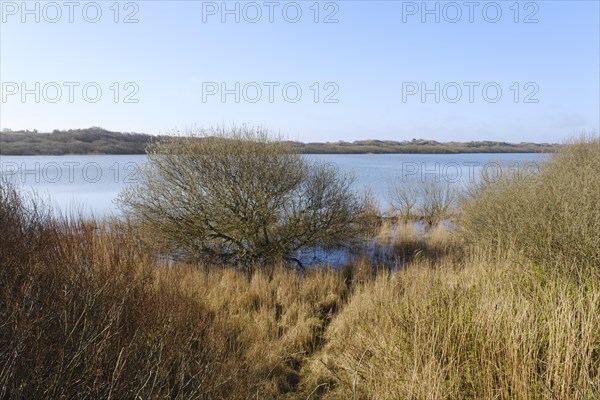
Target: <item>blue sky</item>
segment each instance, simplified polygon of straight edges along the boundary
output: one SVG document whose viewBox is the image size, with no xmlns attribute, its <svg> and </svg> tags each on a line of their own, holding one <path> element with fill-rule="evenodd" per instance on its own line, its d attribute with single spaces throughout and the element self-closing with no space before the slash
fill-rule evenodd
<svg viewBox="0 0 600 400">
<path fill-rule="evenodd" d="M 486 140 L 556 142 L 579 132 L 600 129 L 600 10 L 598 1 L 575 1 L 421 2 L 385 1 L 211 2 L 195 1 L 75 2 L 72 7 L 63 2 L 26 2 L 26 13 L 21 2 L 1 1 L 0 78 L 2 85 L 0 128 L 48 130 L 98 126 L 113 130 L 153 133 L 170 133 L 198 126 L 247 123 L 265 126 L 292 139 L 306 141 L 349 141 L 372 138 L 398 140 L 421 138 L 440 140 Z M 235 12 L 223 14 L 224 7 Z"/>
</svg>

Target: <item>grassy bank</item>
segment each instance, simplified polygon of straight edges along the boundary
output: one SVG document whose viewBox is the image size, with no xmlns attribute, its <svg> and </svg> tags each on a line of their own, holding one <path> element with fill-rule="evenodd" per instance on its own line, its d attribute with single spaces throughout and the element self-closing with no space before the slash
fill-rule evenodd
<svg viewBox="0 0 600 400">
<path fill-rule="evenodd" d="M 600 177 L 600 142 L 596 136 L 574 142 L 544 167 L 536 181 L 515 180 L 477 188 L 461 207 L 457 230 L 451 232 L 438 225 L 420 237 L 410 224 L 380 226 L 379 244 L 393 248 L 399 268 L 394 274 L 365 258 L 339 269 L 308 269 L 304 275 L 275 266 L 252 274 L 208 265 L 158 265 L 156 254 L 142 244 L 137 235 L 125 222 L 66 221 L 51 217 L 39 203 L 22 199 L 11 186 L 2 185 L 0 206 L 0 398 L 197 398 L 454 399 L 600 399 L 600 238 L 598 197 Z"/>
<path fill-rule="evenodd" d="M 166 136 L 155 136 L 146 134 L 113 132 L 100 128 L 89 128 L 64 131 L 56 130 L 51 133 L 42 133 L 26 131 L 0 132 L 0 155 L 46 155 L 91 154 L 144 154 L 147 146 Z M 553 144 L 539 143 L 512 143 L 488 141 L 456 142 L 443 143 L 431 140 L 417 139 L 403 141 L 381 140 L 365 140 L 352 142 L 314 143 L 289 142 L 298 153 L 309 154 L 399 154 L 405 153 L 428 154 L 487 153 L 539 153 L 554 152 L 559 147 Z"/>
</svg>

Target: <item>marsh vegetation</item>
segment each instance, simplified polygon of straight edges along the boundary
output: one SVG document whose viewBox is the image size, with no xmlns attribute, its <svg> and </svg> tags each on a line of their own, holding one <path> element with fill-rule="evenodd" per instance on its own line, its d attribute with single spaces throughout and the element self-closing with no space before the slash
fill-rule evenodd
<svg viewBox="0 0 600 400">
<path fill-rule="evenodd" d="M 133 213 L 116 221 L 55 217 L 39 199 L 23 197 L 9 182 L 2 182 L 0 200 L 0 398 L 216 398 L 386 399 L 461 398 L 486 399 L 600 399 L 600 140 L 597 135 L 574 139 L 545 164 L 533 182 L 514 177 L 473 188 L 452 213 L 453 229 L 434 217 L 426 230 L 417 232 L 401 203 L 394 217 L 343 221 L 351 235 L 373 238 L 394 250 L 399 266 L 394 272 L 366 256 L 338 268 L 320 267 L 299 271 L 276 257 L 250 258 L 257 268 L 241 268 L 223 258 L 188 257 L 168 265 L 159 262 L 167 245 L 187 243 L 164 240 L 170 223 L 186 208 L 155 225 L 139 228 L 155 214 Z M 250 187 L 278 172 L 293 174 L 304 169 L 249 171 L 250 163 L 237 171 L 256 180 Z M 233 248 L 220 239 L 195 234 L 200 242 Z M 221 218 L 222 209 L 213 208 L 195 229 L 211 218 Z M 273 219 L 265 227 L 274 231 L 286 220 Z M 240 154 L 254 154 L 258 142 L 252 141 Z M 237 227 L 237 216 L 225 213 L 225 222 Z M 358 222 L 369 225 L 370 231 L 352 231 Z M 235 165 L 241 160 L 230 153 L 227 158 Z M 337 206 L 338 211 L 368 211 Z M 165 207 L 178 204 L 156 199 Z M 232 190 L 225 179 L 219 188 Z M 181 169 L 193 177 L 196 170 Z M 201 164 L 198 171 L 211 172 Z"/>
</svg>

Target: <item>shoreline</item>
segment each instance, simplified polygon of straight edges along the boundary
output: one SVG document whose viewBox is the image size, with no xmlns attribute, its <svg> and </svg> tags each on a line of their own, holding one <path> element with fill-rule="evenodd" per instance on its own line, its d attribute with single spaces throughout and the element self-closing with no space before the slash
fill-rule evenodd
<svg viewBox="0 0 600 400">
<path fill-rule="evenodd" d="M 81 155 L 136 155 L 145 154 L 146 146 L 157 141 L 177 137 L 175 136 L 157 136 L 139 133 L 130 133 L 114 132 L 96 128 L 62 131 L 55 131 L 51 133 L 41 133 L 26 131 L 0 132 L 0 156 L 38 156 Z M 438 142 L 433 140 L 417 139 L 396 141 L 392 140 L 376 140 L 359 140 L 352 142 L 316 142 L 306 143 L 295 141 L 284 141 L 299 154 L 343 154 L 347 155 L 364 154 L 494 154 L 523 153 L 554 153 L 562 146 L 558 144 L 522 142 L 514 143 L 491 141 L 449 142 Z"/>
</svg>

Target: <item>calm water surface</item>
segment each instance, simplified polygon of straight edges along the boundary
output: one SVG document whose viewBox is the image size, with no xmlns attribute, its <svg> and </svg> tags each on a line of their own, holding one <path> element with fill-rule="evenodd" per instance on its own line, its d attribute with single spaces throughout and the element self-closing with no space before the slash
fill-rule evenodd
<svg viewBox="0 0 600 400">
<path fill-rule="evenodd" d="M 125 185 L 136 182 L 136 169 L 146 161 L 146 155 L 96 155 L 74 156 L 0 156 L 0 170 L 4 176 L 11 176 L 24 191 L 34 191 L 53 205 L 58 212 L 81 212 L 86 215 L 107 216 L 120 213 L 114 201 Z M 377 200 L 382 210 L 388 207 L 386 198 L 390 185 L 397 180 L 414 180 L 437 179 L 460 188 L 485 176 L 489 180 L 497 179 L 503 174 L 519 171 L 529 174 L 533 174 L 550 155 L 544 154 L 511 154 L 461 154 L 445 155 L 400 154 L 378 155 L 367 154 L 355 155 L 307 155 L 307 159 L 336 164 L 340 171 L 353 173 L 356 179 L 355 184 L 357 190 L 369 189 Z"/>
</svg>

